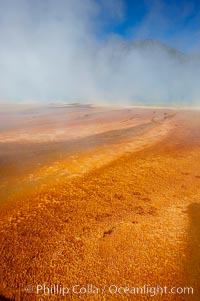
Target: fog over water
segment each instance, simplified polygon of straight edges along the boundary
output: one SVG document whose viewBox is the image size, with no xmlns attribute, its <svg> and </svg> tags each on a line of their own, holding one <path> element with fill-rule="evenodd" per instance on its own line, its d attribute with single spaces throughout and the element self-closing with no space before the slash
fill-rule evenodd
<svg viewBox="0 0 200 301">
<path fill-rule="evenodd" d="M 123 1 L 115 0 L 108 1 L 104 0 L 97 1 L 93 0 L 48 0 L 44 1 L 38 0 L 25 0 L 11 1 L 0 0 L 0 98 L 0 102 L 19 101 L 27 102 L 31 101 L 50 102 L 63 101 L 70 102 L 124 104 L 159 104 L 200 105 L 200 56 L 182 52 L 158 40 L 152 39 L 145 40 L 142 33 L 147 25 L 141 24 L 135 39 L 124 40 L 123 36 L 109 33 L 102 38 L 101 33 L 110 20 L 118 23 L 123 22 L 124 14 L 124 9 Z"/>
</svg>

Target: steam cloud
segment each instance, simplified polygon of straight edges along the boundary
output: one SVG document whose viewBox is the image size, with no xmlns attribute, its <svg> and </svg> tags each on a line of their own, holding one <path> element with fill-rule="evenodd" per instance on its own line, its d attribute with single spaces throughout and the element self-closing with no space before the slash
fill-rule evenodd
<svg viewBox="0 0 200 301">
<path fill-rule="evenodd" d="M 110 33 L 104 40 L 101 36 L 101 30 L 105 29 L 108 20 L 121 23 L 124 17 L 124 8 L 123 1 L 117 0 L 102 0 L 98 1 L 92 0 L 17 0 L 0 0 L 0 96 L 1 102 L 10 101 L 35 101 L 97 102 L 110 103 L 133 104 L 198 104 L 200 100 L 200 60 L 198 56 L 187 55 L 173 49 L 155 40 L 136 42 L 125 41 L 122 37 Z M 143 23 L 138 32 L 142 38 L 145 30 L 145 23 Z M 149 22 L 154 18 L 151 13 L 145 22 Z"/>
</svg>

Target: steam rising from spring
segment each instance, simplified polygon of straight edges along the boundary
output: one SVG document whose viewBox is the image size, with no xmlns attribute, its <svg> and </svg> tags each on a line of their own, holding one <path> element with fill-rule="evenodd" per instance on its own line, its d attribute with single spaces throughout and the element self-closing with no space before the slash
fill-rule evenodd
<svg viewBox="0 0 200 301">
<path fill-rule="evenodd" d="M 44 1 L 38 0 L 32 1 L 21 0 L 15 1 L 0 0 L 0 36 L 1 40 L 0 51 L 0 96 L 1 102 L 10 101 L 55 101 L 78 102 L 93 102 L 131 104 L 200 104 L 200 57 L 184 54 L 156 40 L 126 41 L 121 37 L 110 34 L 106 39 L 101 39 L 100 34 L 101 30 L 109 17 L 119 23 L 123 18 L 123 6 L 120 0 L 101 1 L 89 0 L 48 0 Z M 107 18 L 102 18 L 102 10 L 106 11 Z"/>
</svg>

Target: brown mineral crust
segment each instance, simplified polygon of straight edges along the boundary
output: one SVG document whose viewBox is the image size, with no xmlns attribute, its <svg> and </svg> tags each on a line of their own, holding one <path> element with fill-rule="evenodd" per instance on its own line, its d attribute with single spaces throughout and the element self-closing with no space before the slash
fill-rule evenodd
<svg viewBox="0 0 200 301">
<path fill-rule="evenodd" d="M 150 295 L 111 294 L 107 289 L 113 284 L 120 287 L 149 286 L 194 287 L 194 295 L 156 295 L 153 300 L 200 300 L 200 254 L 199 250 L 200 236 L 200 112 L 196 111 L 156 109 L 156 115 L 153 109 L 131 109 L 131 114 L 140 114 L 140 122 L 121 128 L 118 123 L 131 117 L 128 110 L 124 109 L 116 118 L 116 125 L 107 125 L 112 118 L 112 109 L 106 108 L 101 134 L 87 132 L 87 137 L 94 136 L 86 145 L 79 139 L 78 146 L 72 143 L 70 156 L 67 143 L 60 149 L 60 144 L 56 145 L 58 153 L 51 155 L 56 142 L 52 143 L 44 166 L 36 168 L 32 165 L 32 159 L 37 160 L 37 154 L 34 158 L 28 157 L 28 148 L 21 151 L 24 155 L 26 168 L 19 175 L 23 180 L 20 194 L 18 190 L 18 172 L 13 176 L 10 170 L 7 174 L 8 188 L 13 188 L 9 201 L 2 203 L 0 231 L 0 272 L 1 278 L 0 295 L 15 300 L 38 300 L 39 296 L 25 293 L 25 286 L 32 285 L 34 289 L 38 284 L 71 286 L 78 284 L 85 286 L 92 284 L 100 289 L 99 294 L 69 294 L 67 300 L 151 300 Z M 63 300 L 62 296 L 40 296 L 46 300 Z M 44 147 L 41 141 L 37 146 L 39 152 Z M 4 142 L 5 154 L 10 142 Z M 36 142 L 29 142 L 31 150 Z M 64 158 L 59 159 L 59 154 L 63 152 Z M 139 130 L 129 130 L 140 125 Z M 5 169 L 10 164 L 5 161 L 4 165 Z M 96 146 L 92 147 L 92 141 L 96 141 Z M 22 155 L 19 150 L 16 159 Z M 92 121 L 95 129 L 95 117 Z M 73 117 L 77 116 L 74 108 Z M 144 131 L 143 124 L 148 124 Z M 0 176 L 4 177 L 4 169 Z M 105 287 L 105 295 L 101 292 Z M 28 176 L 31 170 L 32 178 Z M 32 184 L 27 184 L 28 179 Z"/>
</svg>

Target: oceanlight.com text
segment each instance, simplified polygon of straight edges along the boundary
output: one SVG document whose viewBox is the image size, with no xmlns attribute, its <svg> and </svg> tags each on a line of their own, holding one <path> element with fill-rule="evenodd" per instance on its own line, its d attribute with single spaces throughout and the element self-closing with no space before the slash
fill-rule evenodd
<svg viewBox="0 0 200 301">
<path fill-rule="evenodd" d="M 106 295 L 148 295 L 152 297 L 159 295 L 194 295 L 194 289 L 191 287 L 175 287 L 177 286 L 172 287 L 155 285 L 155 286 L 146 285 L 142 286 L 119 286 L 114 284 L 99 286 L 92 284 L 81 285 L 79 284 L 75 284 L 71 286 L 54 284 L 50 285 L 42 284 L 37 284 L 36 286 L 32 285 L 27 285 L 25 289 L 27 294 L 35 294 L 43 296 L 52 295 L 58 295 L 62 296 L 73 295 L 95 295 L 99 294 Z"/>
</svg>

